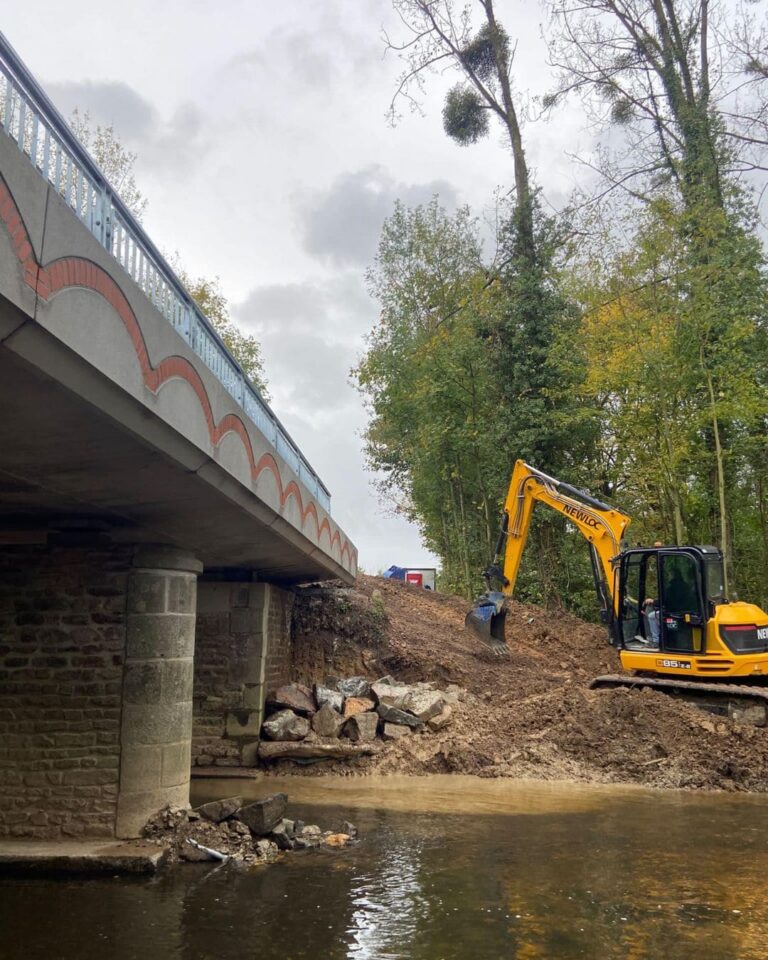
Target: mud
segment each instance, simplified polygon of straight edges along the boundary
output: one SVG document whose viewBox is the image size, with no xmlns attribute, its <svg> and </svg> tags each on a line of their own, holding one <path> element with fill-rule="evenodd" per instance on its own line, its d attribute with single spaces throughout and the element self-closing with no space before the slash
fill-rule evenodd
<svg viewBox="0 0 768 960">
<path fill-rule="evenodd" d="M 388 673 L 404 681 L 428 680 L 459 684 L 468 694 L 454 709 L 453 723 L 440 732 L 393 742 L 372 758 L 297 768 L 287 762 L 274 765 L 274 772 L 305 775 L 382 773 L 419 775 L 441 773 L 606 783 L 631 783 L 657 787 L 762 792 L 768 791 L 768 730 L 714 717 L 689 704 L 652 691 L 614 690 L 592 691 L 587 688 L 590 678 L 618 670 L 618 660 L 601 627 L 585 623 L 570 615 L 512 602 L 506 625 L 511 656 L 498 661 L 466 632 L 463 623 L 467 607 L 465 600 L 363 575 L 355 589 L 298 603 L 294 652 L 296 678 L 306 683 L 360 672 L 372 678 Z"/>
</svg>

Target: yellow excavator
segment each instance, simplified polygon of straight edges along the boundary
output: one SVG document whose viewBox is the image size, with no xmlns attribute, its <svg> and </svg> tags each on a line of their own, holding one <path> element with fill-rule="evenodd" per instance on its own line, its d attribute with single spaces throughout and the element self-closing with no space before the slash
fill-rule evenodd
<svg viewBox="0 0 768 960">
<path fill-rule="evenodd" d="M 487 590 L 466 617 L 466 625 L 497 654 L 508 655 L 504 627 L 507 614 L 506 601 L 513 593 L 535 505 L 539 502 L 560 513 L 588 540 L 601 620 L 608 627 L 609 641 L 619 652 L 621 665 L 627 673 L 594 678 L 590 687 L 649 687 L 699 700 L 706 709 L 726 713 L 759 703 L 764 711 L 768 701 L 768 688 L 760 690 L 761 683 L 768 685 L 768 615 L 755 604 L 727 600 L 725 596 L 722 553 L 715 545 L 623 547 L 630 518 L 586 492 L 554 478 L 519 460 L 515 465 L 506 498 L 494 559 L 484 575 Z"/>
</svg>

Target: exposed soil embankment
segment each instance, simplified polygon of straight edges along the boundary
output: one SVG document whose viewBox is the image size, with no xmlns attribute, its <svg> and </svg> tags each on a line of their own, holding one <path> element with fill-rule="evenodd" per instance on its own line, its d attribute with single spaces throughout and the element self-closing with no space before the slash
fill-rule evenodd
<svg viewBox="0 0 768 960">
<path fill-rule="evenodd" d="M 618 671 L 618 660 L 601 627 L 584 623 L 573 616 L 511 602 L 507 623 L 510 658 L 495 659 L 464 629 L 465 601 L 378 578 L 361 576 L 356 589 L 300 598 L 296 608 L 295 679 L 308 684 L 360 673 L 372 679 L 387 674 L 406 682 L 433 681 L 440 685 L 459 684 L 467 693 L 454 710 L 451 724 L 438 732 L 410 737 L 387 745 L 374 756 L 347 763 L 323 763 L 299 769 L 304 775 L 343 771 L 422 774 L 456 772 L 483 776 L 640 783 L 655 786 L 760 791 L 768 790 L 768 730 L 712 716 L 691 705 L 653 691 L 614 690 L 592 691 L 586 688 L 591 677 Z M 275 766 L 282 773 L 296 768 L 282 761 Z"/>
</svg>

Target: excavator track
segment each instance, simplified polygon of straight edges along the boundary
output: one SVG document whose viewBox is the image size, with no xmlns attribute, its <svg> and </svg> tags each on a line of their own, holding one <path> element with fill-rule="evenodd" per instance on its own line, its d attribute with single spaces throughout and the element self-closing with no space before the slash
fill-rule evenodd
<svg viewBox="0 0 768 960">
<path fill-rule="evenodd" d="M 590 689 L 606 689 L 617 688 L 642 689 L 646 688 L 681 697 L 708 712 L 746 721 L 758 726 L 764 726 L 768 720 L 768 688 L 749 685 L 685 681 L 669 678 L 619 675 L 603 675 L 592 680 L 589 685 Z M 743 710 L 746 706 L 760 708 L 750 714 L 745 714 Z"/>
</svg>

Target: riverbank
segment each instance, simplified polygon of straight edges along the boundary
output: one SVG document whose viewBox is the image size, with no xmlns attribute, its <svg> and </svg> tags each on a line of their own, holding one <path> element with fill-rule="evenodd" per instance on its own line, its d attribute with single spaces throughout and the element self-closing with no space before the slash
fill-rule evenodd
<svg viewBox="0 0 768 960">
<path fill-rule="evenodd" d="M 372 679 L 388 674 L 405 683 L 430 682 L 442 688 L 454 683 L 467 692 L 453 708 L 452 723 L 439 731 L 417 734 L 381 746 L 374 755 L 353 761 L 329 761 L 298 767 L 288 761 L 274 761 L 268 770 L 286 775 L 460 773 L 483 777 L 648 785 L 654 787 L 759 792 L 768 791 L 768 730 L 704 713 L 696 707 L 650 690 L 588 690 L 589 679 L 618 670 L 618 661 L 601 628 L 570 616 L 511 601 L 506 627 L 511 656 L 501 661 L 484 650 L 464 628 L 466 601 L 378 578 L 361 576 L 356 588 L 302 599 L 296 614 L 293 678 L 306 684 L 322 683 L 330 676 L 363 675 Z"/>
</svg>

